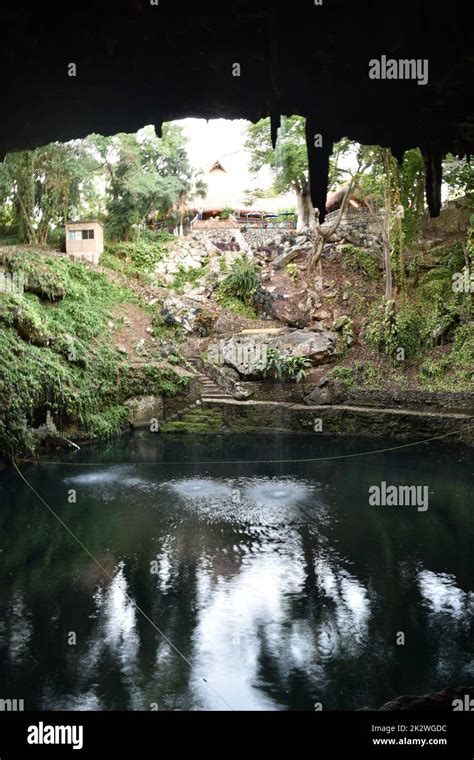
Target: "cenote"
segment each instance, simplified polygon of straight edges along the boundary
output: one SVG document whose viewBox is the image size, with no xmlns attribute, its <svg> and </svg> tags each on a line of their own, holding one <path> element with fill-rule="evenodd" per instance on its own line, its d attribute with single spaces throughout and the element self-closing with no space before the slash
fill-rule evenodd
<svg viewBox="0 0 474 760">
<path fill-rule="evenodd" d="M 471 560 L 474 526 L 470 489 L 472 449 L 443 443 L 421 444 L 382 453 L 360 454 L 394 446 L 393 442 L 304 436 L 205 436 L 157 436 L 139 432 L 132 437 L 61 457 L 61 463 L 20 464 L 22 473 L 77 538 L 77 542 L 10 468 L 0 472 L 1 569 L 0 676 L 3 698 L 24 698 L 25 709 L 160 710 L 312 710 L 320 702 L 324 710 L 355 710 L 365 706 L 376 707 L 402 694 L 420 694 L 470 682 L 474 674 L 473 636 L 474 572 Z M 369 506 L 368 489 L 383 481 L 393 484 L 429 484 L 429 508 Z M 83 547 L 101 563 L 104 574 Z M 405 645 L 396 643 L 403 632 Z"/>
</svg>

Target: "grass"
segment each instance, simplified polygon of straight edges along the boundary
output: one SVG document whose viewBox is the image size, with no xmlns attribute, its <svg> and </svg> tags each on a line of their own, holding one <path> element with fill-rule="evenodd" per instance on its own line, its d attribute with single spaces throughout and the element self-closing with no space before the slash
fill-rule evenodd
<svg viewBox="0 0 474 760">
<path fill-rule="evenodd" d="M 217 291 L 216 296 L 217 301 L 220 306 L 244 318 L 256 320 L 258 316 L 255 310 L 249 305 L 244 303 L 238 298 L 234 297 L 222 292 Z"/>
<path fill-rule="evenodd" d="M 31 430 L 44 422 L 47 409 L 51 412 L 60 431 L 74 430 L 80 437 L 95 438 L 117 434 L 127 426 L 127 412 L 122 403 L 131 396 L 144 394 L 173 395 L 183 389 L 187 379 L 180 378 L 173 370 L 150 366 L 141 367 L 139 371 L 129 366 L 114 346 L 113 308 L 127 301 L 136 302 L 136 297 L 131 290 L 110 282 L 106 276 L 79 262 L 74 262 L 63 256 L 48 256 L 30 251 L 12 258 L 6 263 L 10 271 L 23 274 L 32 293 L 0 295 L 0 455 L 9 459 L 32 453 L 35 448 L 35 440 Z"/>
</svg>

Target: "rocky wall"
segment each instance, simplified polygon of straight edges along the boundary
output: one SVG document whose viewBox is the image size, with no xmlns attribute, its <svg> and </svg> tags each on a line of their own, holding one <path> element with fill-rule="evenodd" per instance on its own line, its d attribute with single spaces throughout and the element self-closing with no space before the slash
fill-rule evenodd
<svg viewBox="0 0 474 760">
<path fill-rule="evenodd" d="M 448 440 L 474 444 L 473 417 L 459 415 L 425 414 L 417 412 L 397 409 L 362 408 L 347 406 L 308 406 L 296 404 L 292 405 L 277 403 L 252 401 L 242 402 L 230 402 L 224 401 L 206 402 L 206 409 L 218 410 L 222 418 L 222 432 L 254 433 L 273 432 L 277 433 L 296 432 L 314 435 L 340 435 L 363 436 L 374 438 L 391 438 L 395 440 L 422 440 L 452 433 Z"/>
</svg>

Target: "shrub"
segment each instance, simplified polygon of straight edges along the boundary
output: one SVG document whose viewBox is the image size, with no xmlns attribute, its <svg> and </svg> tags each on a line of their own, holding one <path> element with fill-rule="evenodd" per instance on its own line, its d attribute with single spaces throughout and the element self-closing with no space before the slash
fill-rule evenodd
<svg viewBox="0 0 474 760">
<path fill-rule="evenodd" d="M 339 353 L 345 353 L 346 349 L 352 345 L 354 341 L 354 328 L 353 321 L 348 315 L 344 315 L 334 320 L 333 324 L 333 328 L 335 331 L 340 333 L 341 337 L 342 346 Z"/>
<path fill-rule="evenodd" d="M 380 388 L 383 383 L 383 379 L 379 368 L 370 362 L 366 361 L 358 361 L 354 367 L 355 375 L 358 383 L 366 388 Z"/>
<path fill-rule="evenodd" d="M 232 266 L 231 271 L 219 286 L 220 293 L 239 299 L 244 303 L 248 303 L 253 293 L 255 292 L 259 285 L 258 266 L 246 256 L 242 255 L 235 259 Z"/>
<path fill-rule="evenodd" d="M 312 366 L 311 360 L 306 357 L 290 356 L 282 355 L 277 349 L 269 348 L 267 354 L 266 366 L 263 372 L 263 377 L 286 382 L 294 382 L 299 383 L 303 381 Z"/>
<path fill-rule="evenodd" d="M 353 368 L 349 367 L 337 366 L 328 373 L 328 376 L 332 379 L 341 382 L 346 389 L 352 388 L 355 384 L 355 376 Z"/>
<path fill-rule="evenodd" d="M 456 330 L 451 355 L 451 359 L 452 363 L 462 367 L 473 368 L 474 366 L 474 329 L 469 325 L 464 325 Z"/>
<path fill-rule="evenodd" d="M 369 252 L 364 249 L 348 244 L 341 247 L 341 261 L 343 268 L 352 270 L 353 271 L 361 271 L 374 280 L 378 278 L 379 272 L 377 264 L 374 260 Z"/>
<path fill-rule="evenodd" d="M 257 319 L 258 315 L 252 306 L 243 302 L 240 298 L 233 297 L 222 292 L 218 288 L 216 295 L 216 299 L 220 306 L 242 317 L 249 319 Z"/>
<path fill-rule="evenodd" d="M 398 349 L 403 348 L 406 358 L 414 358 L 424 345 L 428 343 L 429 335 L 427 330 L 426 321 L 417 309 L 410 303 L 404 303 L 396 314 L 394 301 L 385 301 L 371 312 L 371 321 L 365 331 L 365 337 L 369 345 L 376 350 L 395 361 Z"/>
<path fill-rule="evenodd" d="M 162 259 L 166 252 L 168 243 L 175 237 L 166 233 L 156 233 L 153 239 L 141 238 L 135 241 L 128 241 L 111 243 L 107 243 L 105 247 L 105 253 L 118 259 L 125 263 L 129 262 L 136 270 L 146 273 L 152 273 L 157 263 Z M 111 261 L 108 257 L 107 261 Z"/>
<path fill-rule="evenodd" d="M 185 284 L 189 284 L 196 286 L 205 273 L 204 269 L 202 267 L 186 270 L 180 264 L 178 273 L 174 275 L 173 279 L 169 287 L 179 293 L 183 292 Z"/>
</svg>

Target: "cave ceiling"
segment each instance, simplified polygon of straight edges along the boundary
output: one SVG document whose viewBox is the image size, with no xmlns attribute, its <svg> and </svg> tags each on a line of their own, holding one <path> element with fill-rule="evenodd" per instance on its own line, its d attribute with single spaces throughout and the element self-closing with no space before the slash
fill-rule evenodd
<svg viewBox="0 0 474 760">
<path fill-rule="evenodd" d="M 94 132 L 105 134 L 134 131 L 146 124 L 155 124 L 158 132 L 162 122 L 187 117 L 218 118 L 245 118 L 253 121 L 271 115 L 274 134 L 281 115 L 300 114 L 307 118 L 312 198 L 317 209 L 325 206 L 328 158 L 333 141 L 345 136 L 362 143 L 390 146 L 399 160 L 408 148 L 421 147 L 427 167 L 427 200 L 432 216 L 440 211 L 441 161 L 447 151 L 467 157 L 474 149 L 474 114 L 472 94 L 474 59 L 469 11 L 472 4 L 458 0 L 447 2 L 360 0 L 322 0 L 322 5 L 306 0 L 277 4 L 268 0 L 224 2 L 161 0 L 133 0 L 116 2 L 4 3 L 0 11 L 2 42 L 0 49 L 3 112 L 0 121 L 0 159 L 9 151 L 30 148 L 56 140 L 64 141 Z M 369 61 L 384 56 L 388 59 L 429 61 L 429 79 L 425 86 L 413 80 L 369 78 Z M 314 146 L 314 134 L 322 135 L 323 148 Z M 76 76 L 70 76 L 72 62 L 76 67 Z"/>
</svg>

